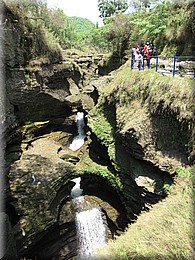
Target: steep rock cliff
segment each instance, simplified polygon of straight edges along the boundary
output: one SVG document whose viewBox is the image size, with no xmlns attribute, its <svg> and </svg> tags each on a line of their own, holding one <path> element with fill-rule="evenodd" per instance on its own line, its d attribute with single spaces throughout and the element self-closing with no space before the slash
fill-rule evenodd
<svg viewBox="0 0 195 260">
<path fill-rule="evenodd" d="M 91 141 L 89 135 L 83 148 L 75 152 L 69 150 L 69 145 L 77 132 L 77 127 L 75 121 L 76 113 L 81 110 L 87 115 L 88 111 L 96 104 L 98 97 L 97 89 L 93 83 L 97 76 L 98 65 L 103 56 L 79 56 L 74 53 L 70 53 L 52 61 L 50 56 L 44 55 L 35 59 L 30 54 L 31 43 L 28 34 L 28 28 L 21 24 L 20 18 L 16 16 L 9 10 L 5 8 L 4 27 L 4 33 L 6 100 L 5 128 L 6 148 L 7 187 L 6 198 L 6 212 L 9 217 L 15 237 L 18 257 L 38 257 L 42 259 L 56 257 L 63 257 L 63 259 L 69 259 L 77 254 L 77 243 L 75 225 L 75 212 L 71 203 L 70 192 L 74 184 L 71 180 L 79 175 L 83 175 L 84 171 L 89 174 L 82 178 L 85 194 L 95 205 L 102 208 L 107 229 L 108 237 L 121 232 L 127 224 L 127 220 L 120 196 L 108 181 L 100 176 L 96 176 L 96 186 L 89 183 L 94 181 L 91 172 L 86 169 L 80 161 L 86 156 L 88 147 Z M 99 194 L 99 187 L 103 189 Z"/>
</svg>

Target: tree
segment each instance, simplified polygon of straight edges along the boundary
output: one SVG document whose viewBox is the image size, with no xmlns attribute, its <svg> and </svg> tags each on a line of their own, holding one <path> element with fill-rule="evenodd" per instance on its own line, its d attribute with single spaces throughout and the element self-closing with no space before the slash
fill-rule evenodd
<svg viewBox="0 0 195 260">
<path fill-rule="evenodd" d="M 98 6 L 100 14 L 100 17 L 104 19 L 104 18 L 109 17 L 116 14 L 125 12 L 127 10 L 128 6 L 128 1 L 126 0 L 98 0 Z"/>
<path fill-rule="evenodd" d="M 129 38 L 131 33 L 131 26 L 129 22 L 129 16 L 124 14 L 118 14 L 114 17 L 108 19 L 110 20 L 109 23 L 104 27 L 108 27 L 107 28 L 104 38 L 105 37 L 107 42 L 109 42 L 112 48 L 112 52 L 120 58 L 122 58 L 124 54 L 124 51 L 128 49 Z"/>
<path fill-rule="evenodd" d="M 155 6 L 161 3 L 162 2 L 164 2 L 164 0 L 130 0 L 129 3 L 130 1 L 130 6 L 137 11 L 143 11 Z"/>
</svg>

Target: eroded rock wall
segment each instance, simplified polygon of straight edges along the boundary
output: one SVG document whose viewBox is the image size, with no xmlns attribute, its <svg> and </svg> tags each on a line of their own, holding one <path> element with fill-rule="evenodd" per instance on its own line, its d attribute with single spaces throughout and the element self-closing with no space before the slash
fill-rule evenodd
<svg viewBox="0 0 195 260">
<path fill-rule="evenodd" d="M 99 102 L 89 114 L 89 119 L 88 123 L 99 142 L 104 145 L 108 155 L 114 168 L 119 170 L 119 176 L 122 186 L 123 201 L 128 209 L 136 208 L 136 202 L 139 201 L 137 209 L 139 211 L 143 201 L 147 205 L 156 201 L 166 195 L 166 193 L 171 185 L 178 166 L 193 163 L 194 99 L 194 80 L 182 79 L 175 79 L 171 77 L 164 77 L 152 71 L 130 71 L 128 62 L 123 67 L 112 73 L 105 84 L 99 87 Z M 140 191 L 140 194 L 135 191 L 132 185 L 135 181 L 138 186 L 135 189 Z"/>
<path fill-rule="evenodd" d="M 68 147 L 77 132 L 75 117 L 78 110 L 86 111 L 92 107 L 97 100 L 94 86 L 90 84 L 91 77 L 95 72 L 102 57 L 81 57 L 71 54 L 63 57 L 57 55 L 52 61 L 42 45 L 43 54 L 39 49 L 35 60 L 33 40 L 34 34 L 29 32 L 28 27 L 23 24 L 19 17 L 6 8 L 4 12 L 3 24 L 4 36 L 4 61 L 6 96 L 6 112 L 4 120 L 5 126 L 6 152 L 6 182 L 7 186 L 6 199 L 6 212 L 9 217 L 15 236 L 18 256 L 38 257 L 42 259 L 62 256 L 64 260 L 76 256 L 77 244 L 73 210 L 70 201 L 70 191 L 74 184 L 70 182 L 77 172 L 74 168 L 73 158 L 80 160 L 82 154 L 71 155 Z M 68 149 L 66 160 L 62 159 L 59 153 L 64 148 Z"/>
</svg>

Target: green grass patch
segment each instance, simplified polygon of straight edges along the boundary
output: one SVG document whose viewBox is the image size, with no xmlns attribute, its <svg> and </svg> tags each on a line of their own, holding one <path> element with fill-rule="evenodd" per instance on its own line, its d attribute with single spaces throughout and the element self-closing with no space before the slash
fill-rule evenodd
<svg viewBox="0 0 195 260">
<path fill-rule="evenodd" d="M 79 173 L 80 174 L 91 174 L 99 176 L 105 179 L 116 191 L 121 192 L 122 188 L 123 188 L 121 182 L 121 181 L 117 173 L 113 173 L 109 170 L 108 170 L 107 166 L 103 166 L 99 165 L 94 162 L 87 156 L 85 156 L 77 165 L 77 170 Z"/>
<path fill-rule="evenodd" d="M 101 140 L 103 144 L 107 146 L 113 142 L 112 130 L 112 126 L 111 125 L 102 114 L 97 114 L 93 117 L 93 121 L 88 120 L 88 124 L 92 129 L 92 131 L 96 133 L 96 136 Z"/>
</svg>

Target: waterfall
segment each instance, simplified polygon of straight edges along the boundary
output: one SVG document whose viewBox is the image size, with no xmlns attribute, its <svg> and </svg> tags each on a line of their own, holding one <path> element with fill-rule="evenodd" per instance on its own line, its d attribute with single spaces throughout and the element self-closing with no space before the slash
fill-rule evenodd
<svg viewBox="0 0 195 260">
<path fill-rule="evenodd" d="M 84 260 L 89 259 L 91 260 L 96 249 L 104 245 L 105 245 L 105 230 L 100 209 L 96 208 L 92 208 L 94 209 L 83 211 L 82 211 L 76 214 L 76 223 L 78 231 L 79 252 L 78 257 L 77 259 L 81 259 Z"/>
<path fill-rule="evenodd" d="M 71 192 L 71 196 L 73 199 L 81 196 L 82 195 L 82 191 L 84 191 L 80 188 L 80 184 L 81 178 L 79 177 L 72 180 L 72 181 L 76 183 L 74 187 L 72 188 Z"/>
<path fill-rule="evenodd" d="M 78 112 L 76 118 L 77 127 L 78 131 L 78 135 L 75 137 L 74 137 L 72 142 L 69 147 L 72 151 L 75 151 L 80 148 L 84 144 L 84 140 L 86 136 L 84 132 L 84 113 L 82 112 Z"/>
<path fill-rule="evenodd" d="M 77 231 L 78 243 L 78 247 L 79 249 L 77 259 L 80 260 L 89 260 L 93 259 L 93 255 L 96 249 L 106 244 L 105 236 L 106 232 L 103 221 L 101 211 L 99 208 L 93 207 L 89 203 L 85 201 L 84 196 L 81 195 L 83 191 L 80 187 L 80 183 L 81 179 L 80 177 L 71 180 L 75 182 L 75 186 L 72 188 L 71 193 L 72 201 L 76 211 L 76 219 L 75 219 Z"/>
</svg>

